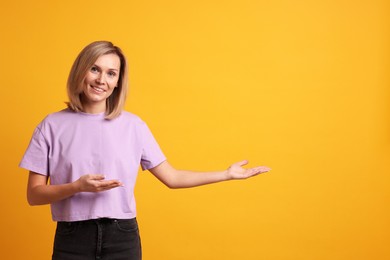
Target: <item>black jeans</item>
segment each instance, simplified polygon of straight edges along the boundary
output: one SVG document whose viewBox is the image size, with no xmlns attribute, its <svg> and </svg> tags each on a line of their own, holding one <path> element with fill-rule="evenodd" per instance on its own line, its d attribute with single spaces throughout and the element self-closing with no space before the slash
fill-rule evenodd
<svg viewBox="0 0 390 260">
<path fill-rule="evenodd" d="M 98 259 L 107 260 L 141 260 L 141 246 L 137 222 L 135 218 L 126 220 L 101 218 L 93 220 L 70 222 L 58 222 L 55 236 L 52 260 L 94 260 Z"/>
</svg>

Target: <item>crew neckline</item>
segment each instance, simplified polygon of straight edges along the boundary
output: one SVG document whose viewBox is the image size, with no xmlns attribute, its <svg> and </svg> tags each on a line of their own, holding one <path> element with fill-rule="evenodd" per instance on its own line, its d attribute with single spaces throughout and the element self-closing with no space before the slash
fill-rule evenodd
<svg viewBox="0 0 390 260">
<path fill-rule="evenodd" d="M 93 118 L 101 118 L 106 116 L 105 112 L 95 113 L 88 113 L 80 111 L 76 112 L 81 115 Z"/>
</svg>

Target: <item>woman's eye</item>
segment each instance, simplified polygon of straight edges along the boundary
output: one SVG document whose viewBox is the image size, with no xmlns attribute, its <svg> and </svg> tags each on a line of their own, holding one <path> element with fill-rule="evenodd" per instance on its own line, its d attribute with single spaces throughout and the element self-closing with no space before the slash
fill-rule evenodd
<svg viewBox="0 0 390 260">
<path fill-rule="evenodd" d="M 96 67 L 92 67 L 91 70 L 93 72 L 98 72 L 98 68 Z"/>
<path fill-rule="evenodd" d="M 108 75 L 111 77 L 115 77 L 116 75 L 116 73 L 114 72 L 108 72 Z"/>
</svg>

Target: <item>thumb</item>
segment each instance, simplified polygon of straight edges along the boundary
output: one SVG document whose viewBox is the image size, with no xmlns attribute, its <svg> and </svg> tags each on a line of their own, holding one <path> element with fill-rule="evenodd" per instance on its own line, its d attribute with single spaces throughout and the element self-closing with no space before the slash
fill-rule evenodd
<svg viewBox="0 0 390 260">
<path fill-rule="evenodd" d="M 103 180 L 105 179 L 105 175 L 101 174 L 90 174 L 90 179 L 93 180 Z"/>
<path fill-rule="evenodd" d="M 236 163 L 235 164 L 241 167 L 246 165 L 250 162 L 248 160 L 244 160 Z"/>
</svg>

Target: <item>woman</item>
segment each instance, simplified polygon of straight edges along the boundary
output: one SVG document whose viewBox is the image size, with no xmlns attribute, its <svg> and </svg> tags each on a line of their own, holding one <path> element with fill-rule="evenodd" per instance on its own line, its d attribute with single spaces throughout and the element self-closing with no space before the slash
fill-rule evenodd
<svg viewBox="0 0 390 260">
<path fill-rule="evenodd" d="M 227 170 L 218 172 L 197 172 L 178 170 L 169 164 L 146 124 L 139 117 L 123 110 L 127 91 L 127 61 L 122 51 L 110 42 L 98 41 L 86 46 L 77 57 L 70 72 L 67 85 L 69 100 L 67 109 L 48 115 L 36 128 L 20 166 L 30 171 L 28 183 L 27 196 L 30 205 L 51 204 L 52 217 L 57 223 L 53 253 L 53 259 L 111 259 L 141 259 L 141 248 L 136 217 L 136 210 L 133 192 L 139 166 L 144 170 L 148 170 L 169 188 L 180 188 L 191 187 L 233 179 L 244 179 L 271 170 L 264 166 L 247 169 L 242 168 L 248 161 L 239 162 L 230 166 Z"/>
</svg>

